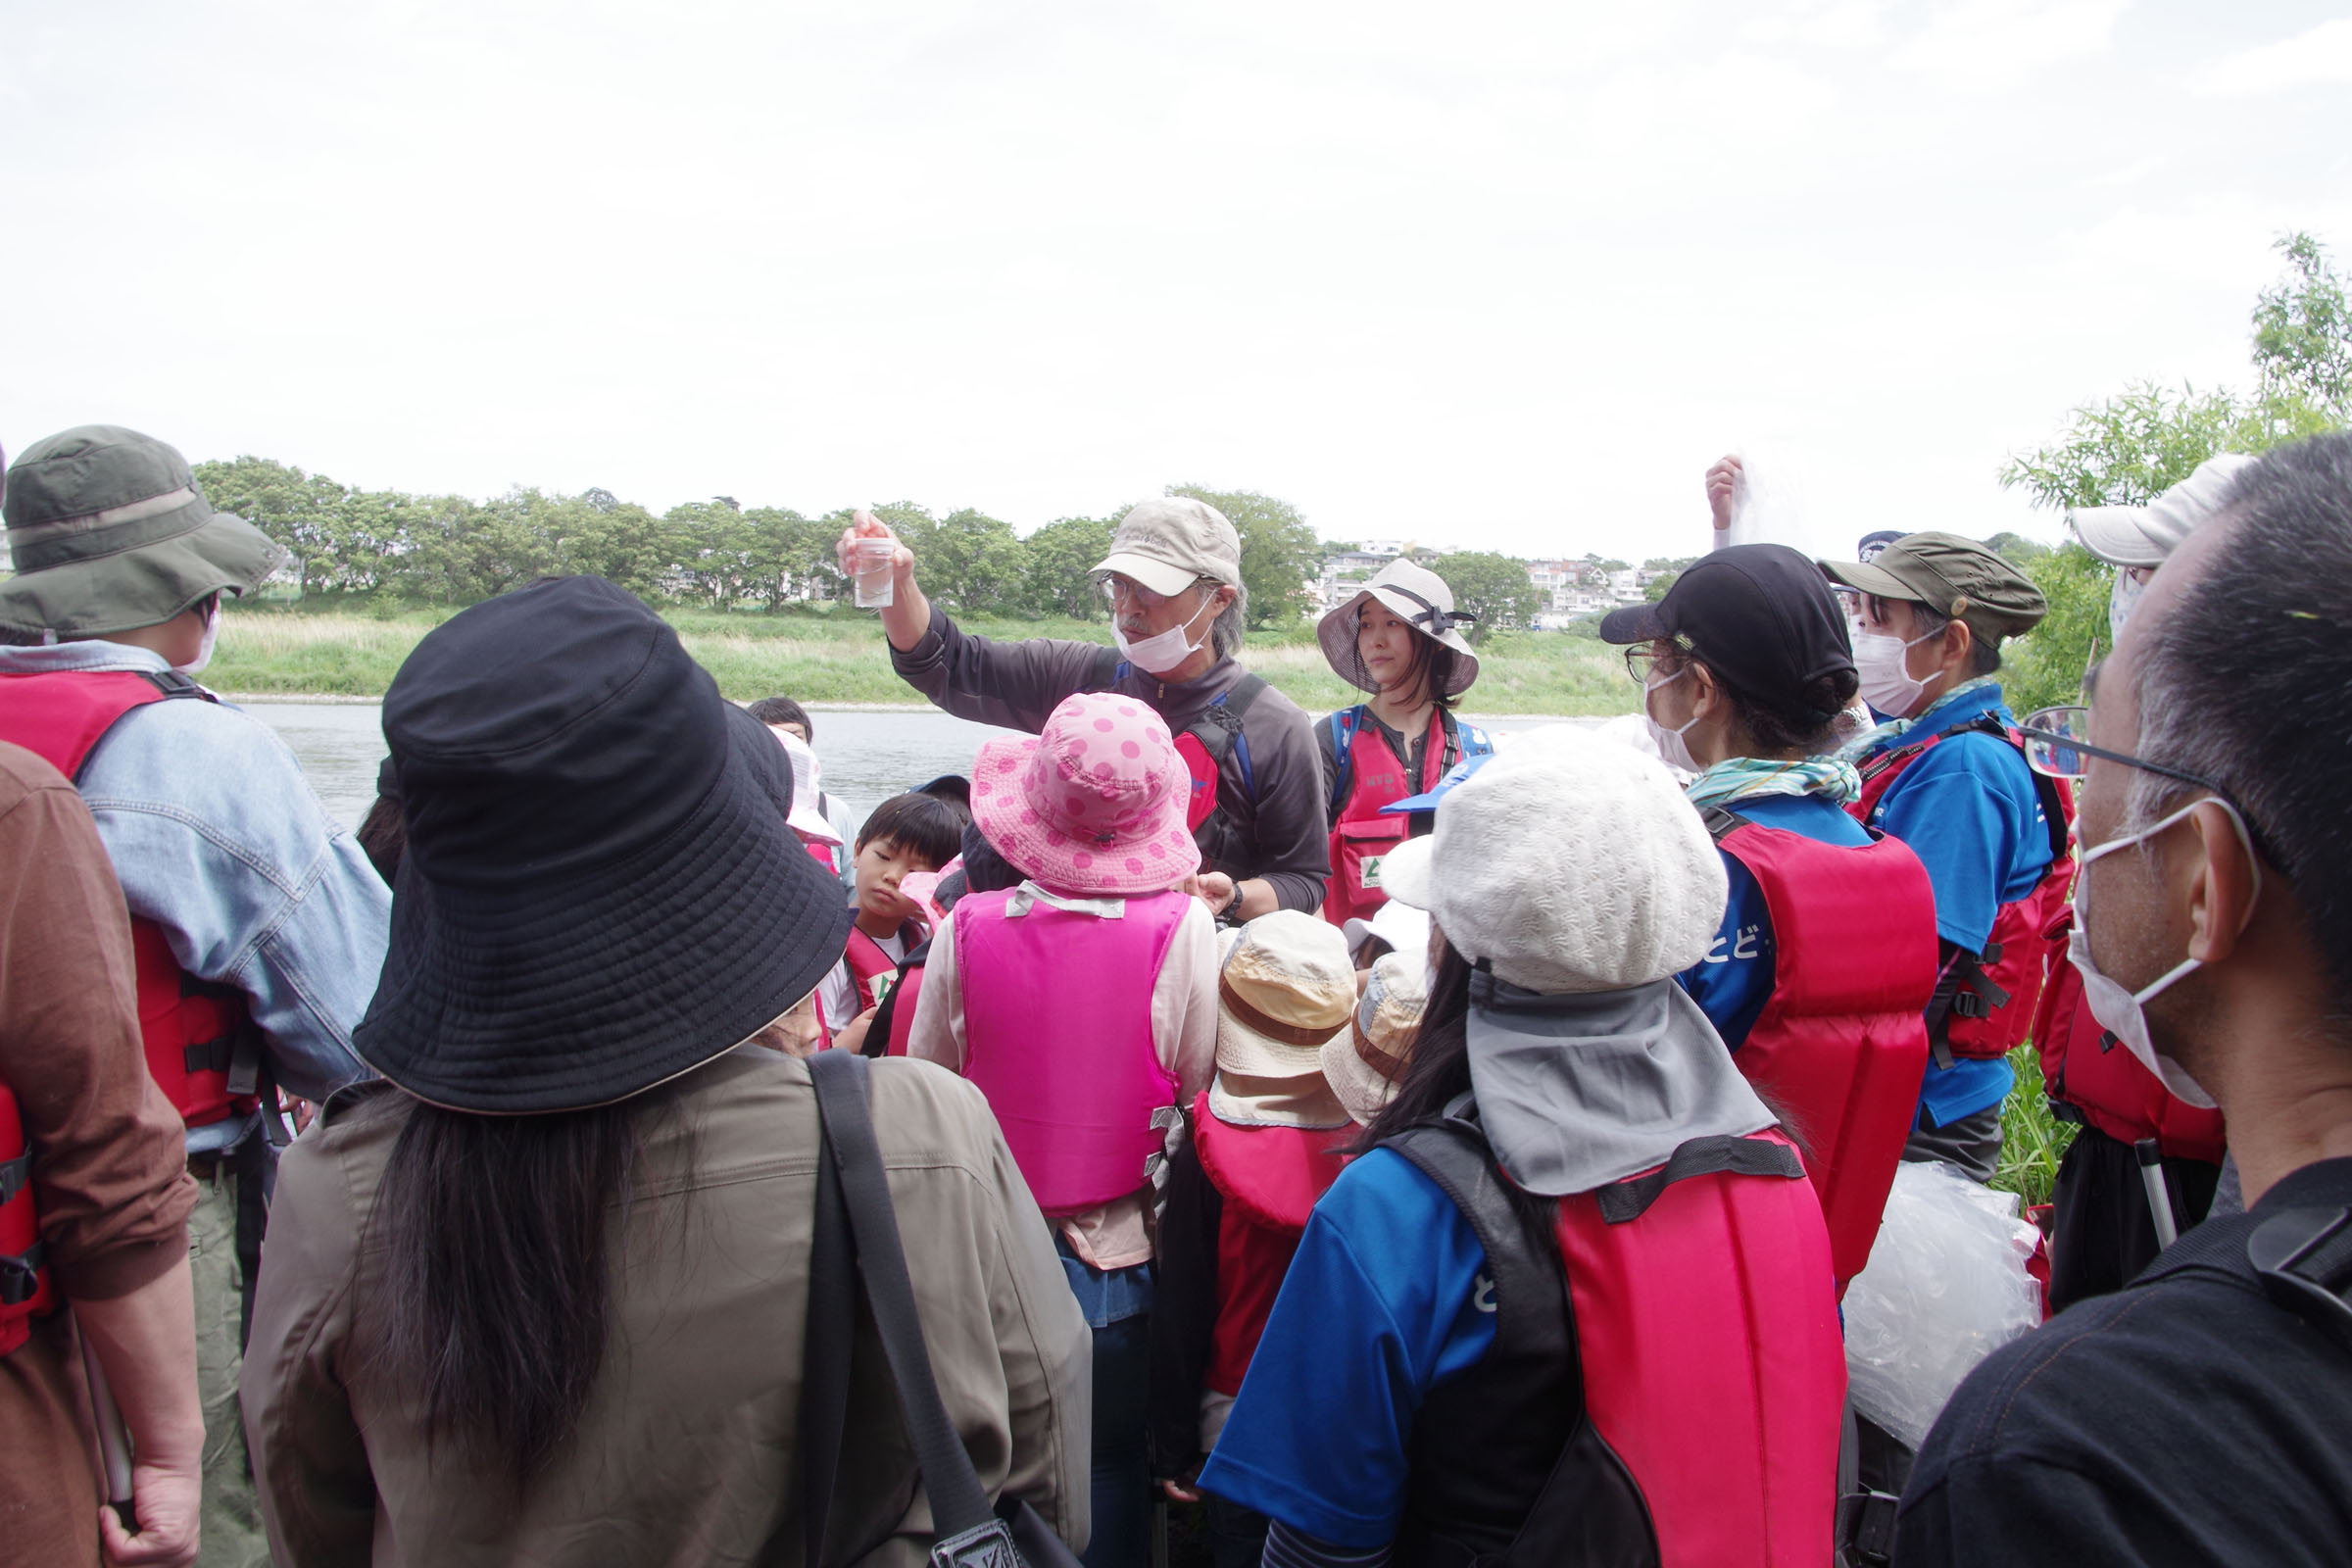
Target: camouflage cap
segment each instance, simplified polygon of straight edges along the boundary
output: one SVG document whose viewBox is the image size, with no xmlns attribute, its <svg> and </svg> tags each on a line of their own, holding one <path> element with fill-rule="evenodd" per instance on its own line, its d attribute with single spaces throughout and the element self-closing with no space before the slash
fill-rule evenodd
<svg viewBox="0 0 2352 1568">
<path fill-rule="evenodd" d="M 7 471 L 4 500 L 0 502 L 15 577 L 0 585 L 0 624 L 24 632 L 51 631 L 61 637 L 97 636 L 168 621 L 216 592 L 249 593 L 286 559 L 284 550 L 242 518 L 215 512 L 203 496 L 183 456 L 171 445 L 123 427 L 86 424 L 44 439 L 24 450 Z"/>
<path fill-rule="evenodd" d="M 1921 603 L 1952 618 L 1966 621 L 1980 636 L 1995 640 L 2021 635 L 2037 625 L 2048 610 L 2044 596 L 2024 572 L 1984 544 L 1949 532 L 1908 533 L 1887 546 L 1869 564 L 1821 561 L 1820 567 L 1833 581 L 1876 597 Z"/>
</svg>

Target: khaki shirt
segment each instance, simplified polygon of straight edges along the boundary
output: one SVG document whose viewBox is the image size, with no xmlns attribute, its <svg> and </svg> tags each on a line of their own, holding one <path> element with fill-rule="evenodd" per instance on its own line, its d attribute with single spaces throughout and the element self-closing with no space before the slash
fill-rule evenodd
<svg viewBox="0 0 2352 1568">
<path fill-rule="evenodd" d="M 242 1388 L 246 1432 L 279 1568 L 325 1564 L 800 1564 L 805 1556 L 796 1429 L 819 1128 L 806 1063 L 750 1046 L 645 1095 L 637 1192 L 615 1248 L 613 1334 L 604 1369 L 573 1438 L 519 1499 L 477 1478 L 452 1444 L 427 1453 L 411 1391 L 385 1385 L 353 1347 L 353 1308 L 386 1289 L 383 1257 L 368 1216 L 406 1103 L 386 1085 L 346 1090 L 287 1153 L 278 1180 Z M 1088 1539 L 1090 1339 L 1041 1217 L 978 1091 L 923 1062 L 877 1061 L 871 1075 L 873 1116 L 940 1393 L 988 1492 L 1022 1495 L 1076 1547 Z M 879 1347 L 862 1308 L 827 1559 L 919 1563 L 931 1525 Z"/>
</svg>

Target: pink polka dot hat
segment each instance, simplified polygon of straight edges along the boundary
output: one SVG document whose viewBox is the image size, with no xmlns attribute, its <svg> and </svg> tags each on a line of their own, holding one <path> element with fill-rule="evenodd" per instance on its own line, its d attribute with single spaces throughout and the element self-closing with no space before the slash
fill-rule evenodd
<svg viewBox="0 0 2352 1568">
<path fill-rule="evenodd" d="M 1174 888 L 1200 866 L 1200 851 L 1186 823 L 1191 776 L 1160 716 L 1132 697 L 1079 693 L 1054 709 L 1039 736 L 989 740 L 981 746 L 972 776 L 972 810 L 982 833 L 1007 862 L 1052 891 L 1075 896 L 1147 894 Z"/>
</svg>

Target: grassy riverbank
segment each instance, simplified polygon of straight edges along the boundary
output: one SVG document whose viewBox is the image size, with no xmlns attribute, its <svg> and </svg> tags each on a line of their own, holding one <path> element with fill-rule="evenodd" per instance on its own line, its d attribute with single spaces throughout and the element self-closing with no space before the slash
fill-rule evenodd
<svg viewBox="0 0 2352 1568">
<path fill-rule="evenodd" d="M 802 701 L 900 703 L 916 698 L 891 671 L 878 620 L 842 608 L 771 614 L 680 611 L 665 612 L 690 653 L 712 672 L 725 696 L 741 701 L 784 693 Z M 379 696 L 418 638 L 454 611 L 310 610 L 267 605 L 233 610 L 224 617 L 207 684 L 238 693 Z M 1628 712 L 1637 698 L 1614 652 L 1589 637 L 1551 632 L 1497 635 L 1482 653 L 1482 675 L 1463 706 L 1481 713 L 1604 715 Z M 1253 633 L 1243 655 L 1246 662 L 1312 713 L 1325 711 L 1356 698 L 1328 668 L 1306 623 L 1283 634 Z M 1100 621 L 972 619 L 967 628 L 995 638 L 1060 637 L 1108 644 L 1108 627 Z"/>
</svg>

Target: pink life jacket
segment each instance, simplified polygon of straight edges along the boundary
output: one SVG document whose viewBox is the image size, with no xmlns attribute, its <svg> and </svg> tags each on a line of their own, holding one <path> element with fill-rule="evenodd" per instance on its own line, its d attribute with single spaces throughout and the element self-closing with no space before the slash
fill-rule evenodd
<svg viewBox="0 0 2352 1568">
<path fill-rule="evenodd" d="M 1205 1091 L 1194 1105 L 1195 1147 L 1204 1174 L 1221 1198 L 1216 1265 L 1217 1310 L 1204 1385 L 1221 1394 L 1237 1396 L 1314 1203 L 1336 1179 L 1345 1162 L 1338 1151 L 1353 1140 L 1353 1124 L 1322 1128 L 1231 1125 L 1214 1116 Z"/>
<path fill-rule="evenodd" d="M 1930 1042 L 1941 1061 L 1944 1052 L 1963 1057 L 1997 1058 L 2027 1039 L 2049 965 L 2064 958 L 2052 950 L 2046 933 L 2068 900 L 2074 868 L 2069 838 L 2074 816 L 2073 797 L 2066 784 L 2029 768 L 2051 839 L 2052 858 L 2040 880 L 2022 900 L 2000 906 L 1984 951 L 1960 956 L 1961 983 L 1939 1040 Z M 1991 733 L 2023 753 L 2022 737 L 1988 714 L 1971 722 L 1882 753 L 1861 764 L 1862 794 L 1846 808 L 1863 824 L 1871 826 L 1886 792 L 1930 749 L 1954 735 Z"/>
<path fill-rule="evenodd" d="M 1753 874 L 1769 910 L 1776 949 L 1775 988 L 1733 1059 L 1798 1140 L 1825 1214 L 1838 1293 L 1865 1266 L 1914 1117 L 1929 1050 L 1924 1011 L 1938 978 L 1936 904 L 1925 868 L 1910 848 L 1881 833 L 1866 848 L 1827 844 L 1718 808 L 1703 813 L 1718 845 Z"/>
<path fill-rule="evenodd" d="M 134 917 L 130 922 L 139 1021 L 149 1073 L 191 1129 L 252 1111 L 260 1102 L 256 1093 L 231 1093 L 231 1067 L 259 1075 L 259 1044 L 242 993 L 232 986 L 203 982 L 181 968 L 160 924 Z M 123 713 L 169 697 L 202 698 L 201 690 L 183 675 L 151 675 L 135 671 L 63 672 L 0 675 L 0 740 L 24 746 L 74 780 L 92 749 Z"/>
<path fill-rule="evenodd" d="M 2085 1123 L 2129 1146 L 2148 1137 L 2157 1138 L 2161 1153 L 2219 1164 L 2226 1153 L 2226 1124 L 2221 1109 L 2195 1107 L 2169 1092 L 2158 1078 L 2099 1024 L 2087 1006 L 2079 973 L 2063 956 L 2074 917 L 2070 906 L 2052 926 L 2053 970 L 2044 989 L 2034 1032 L 2049 1100 L 2073 1107 Z"/>
<path fill-rule="evenodd" d="M 1192 896 L 1174 891 L 1127 899 L 1120 919 L 1063 910 L 1040 899 L 1016 918 L 1005 913 L 1018 889 L 966 896 L 954 908 L 956 975 L 962 993 L 965 1031 L 964 1075 L 981 1089 L 1042 1211 L 1051 1218 L 1079 1213 L 1132 1193 L 1147 1182 L 1150 1159 L 1163 1152 L 1164 1132 L 1153 1118 L 1176 1102 L 1178 1081 L 1159 1061 L 1152 1024 L 1152 998 L 1157 975 Z"/>
</svg>

